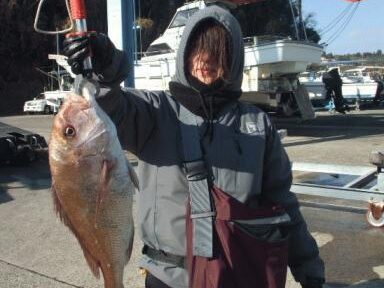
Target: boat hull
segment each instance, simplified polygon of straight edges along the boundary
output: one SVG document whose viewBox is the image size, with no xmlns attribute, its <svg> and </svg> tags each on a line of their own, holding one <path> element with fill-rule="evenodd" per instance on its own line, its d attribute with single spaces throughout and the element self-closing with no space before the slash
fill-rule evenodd
<svg viewBox="0 0 384 288">
<path fill-rule="evenodd" d="M 344 99 L 348 102 L 355 102 L 356 100 L 363 101 L 372 101 L 376 95 L 377 89 L 377 83 L 373 82 L 369 83 L 344 83 L 342 86 L 342 92 Z M 305 82 L 303 83 L 308 91 L 311 100 L 324 100 L 326 97 L 326 90 L 324 84 L 321 82 Z"/>
<path fill-rule="evenodd" d="M 323 47 L 317 44 L 306 42 L 287 40 L 279 40 L 268 42 L 258 43 L 250 47 L 245 47 L 245 67 L 259 66 L 264 70 L 274 75 L 279 75 L 291 73 L 299 73 L 305 71 L 308 65 L 312 63 L 320 63 L 323 51 Z"/>
<path fill-rule="evenodd" d="M 323 50 L 322 46 L 305 42 L 286 40 L 279 40 L 250 46 L 245 48 L 245 59 L 243 83 L 242 87 L 243 91 L 265 91 L 259 81 L 263 82 L 278 78 L 283 75 L 295 75 L 306 70 L 307 66 L 312 63 L 320 63 L 321 55 Z M 176 53 L 168 53 L 166 54 L 144 57 L 135 64 L 135 87 L 139 89 L 162 90 L 167 90 L 169 82 L 175 74 L 176 60 Z"/>
</svg>

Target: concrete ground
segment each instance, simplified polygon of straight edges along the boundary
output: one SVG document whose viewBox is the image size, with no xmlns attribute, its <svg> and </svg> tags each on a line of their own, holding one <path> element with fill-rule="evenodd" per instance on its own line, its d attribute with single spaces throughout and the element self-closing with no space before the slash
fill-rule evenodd
<svg viewBox="0 0 384 288">
<path fill-rule="evenodd" d="M 46 161 L 42 159 L 30 165 L 21 167 L 7 166 L 0 167 L 0 288 L 22 287 L 31 288 L 103 287 L 103 281 L 94 278 L 87 266 L 77 241 L 65 226 L 54 215 L 49 187 L 51 183 L 49 169 Z M 320 246 L 320 253 L 326 264 L 327 282 L 326 287 L 375 288 L 384 287 L 384 230 L 370 228 L 365 222 L 363 214 L 316 208 L 303 206 L 302 211 L 311 232 Z M 283 141 L 291 160 L 297 162 L 306 162 L 360 165 L 369 165 L 368 157 L 371 150 L 384 149 L 384 110 L 379 110 L 353 112 L 348 115 L 331 115 L 326 112 L 319 113 L 316 119 L 302 123 L 297 120 L 274 118 L 277 127 L 288 130 L 288 135 Z M 16 116 L 14 117 L 0 117 L 0 121 L 41 134 L 48 140 L 52 116 Z M 138 270 L 137 266 L 141 245 L 138 237 L 136 237 L 132 259 L 126 268 L 124 280 L 125 287 L 143 288 L 143 279 Z M 289 277 L 286 288 L 300 287 Z"/>
</svg>

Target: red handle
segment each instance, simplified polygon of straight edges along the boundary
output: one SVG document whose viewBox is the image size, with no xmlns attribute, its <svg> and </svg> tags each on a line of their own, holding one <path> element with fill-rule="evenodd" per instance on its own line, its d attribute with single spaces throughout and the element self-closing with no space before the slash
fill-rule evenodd
<svg viewBox="0 0 384 288">
<path fill-rule="evenodd" d="M 75 19 L 86 19 L 86 11 L 85 4 L 84 0 L 70 0 L 71 14 L 72 18 Z"/>
</svg>

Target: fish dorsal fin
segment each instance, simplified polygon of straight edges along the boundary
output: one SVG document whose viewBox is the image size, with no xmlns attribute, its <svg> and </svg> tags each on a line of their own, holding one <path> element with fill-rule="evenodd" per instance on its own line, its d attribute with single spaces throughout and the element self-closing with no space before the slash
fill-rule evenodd
<svg viewBox="0 0 384 288">
<path fill-rule="evenodd" d="M 100 264 L 89 252 L 85 245 L 84 241 L 83 240 L 77 232 L 75 228 L 72 224 L 70 220 L 64 210 L 62 206 L 55 187 L 53 182 L 51 189 L 53 198 L 54 206 L 54 208 L 56 213 L 60 219 L 70 230 L 75 236 L 77 239 L 83 252 L 86 261 L 94 276 L 99 279 L 100 277 L 100 269 L 99 271 Z"/>
<path fill-rule="evenodd" d="M 134 169 L 128 160 L 129 159 L 126 159 L 126 163 L 128 168 L 129 176 L 133 183 L 136 189 L 139 190 L 139 182 L 138 177 Z"/>
</svg>

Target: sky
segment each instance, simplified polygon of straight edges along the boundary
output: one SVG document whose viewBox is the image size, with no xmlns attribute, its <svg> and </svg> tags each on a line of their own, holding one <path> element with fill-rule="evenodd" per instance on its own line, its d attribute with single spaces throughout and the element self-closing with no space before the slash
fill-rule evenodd
<svg viewBox="0 0 384 288">
<path fill-rule="evenodd" d="M 361 1 L 355 12 L 353 17 L 340 35 L 336 39 L 338 29 L 341 29 L 342 25 L 352 11 L 353 7 L 348 11 L 348 6 L 352 4 L 344 0 L 302 0 L 304 18 L 309 13 L 313 13 L 316 24 L 317 31 L 323 27 L 325 32 L 320 42 L 332 42 L 325 48 L 326 53 L 341 54 L 364 52 L 375 52 L 380 48 L 384 53 L 384 0 L 365 0 Z M 337 19 L 342 15 L 346 15 L 339 23 L 335 24 Z M 331 41 L 333 34 L 335 39 Z M 331 26 L 332 29 L 326 28 Z"/>
</svg>

